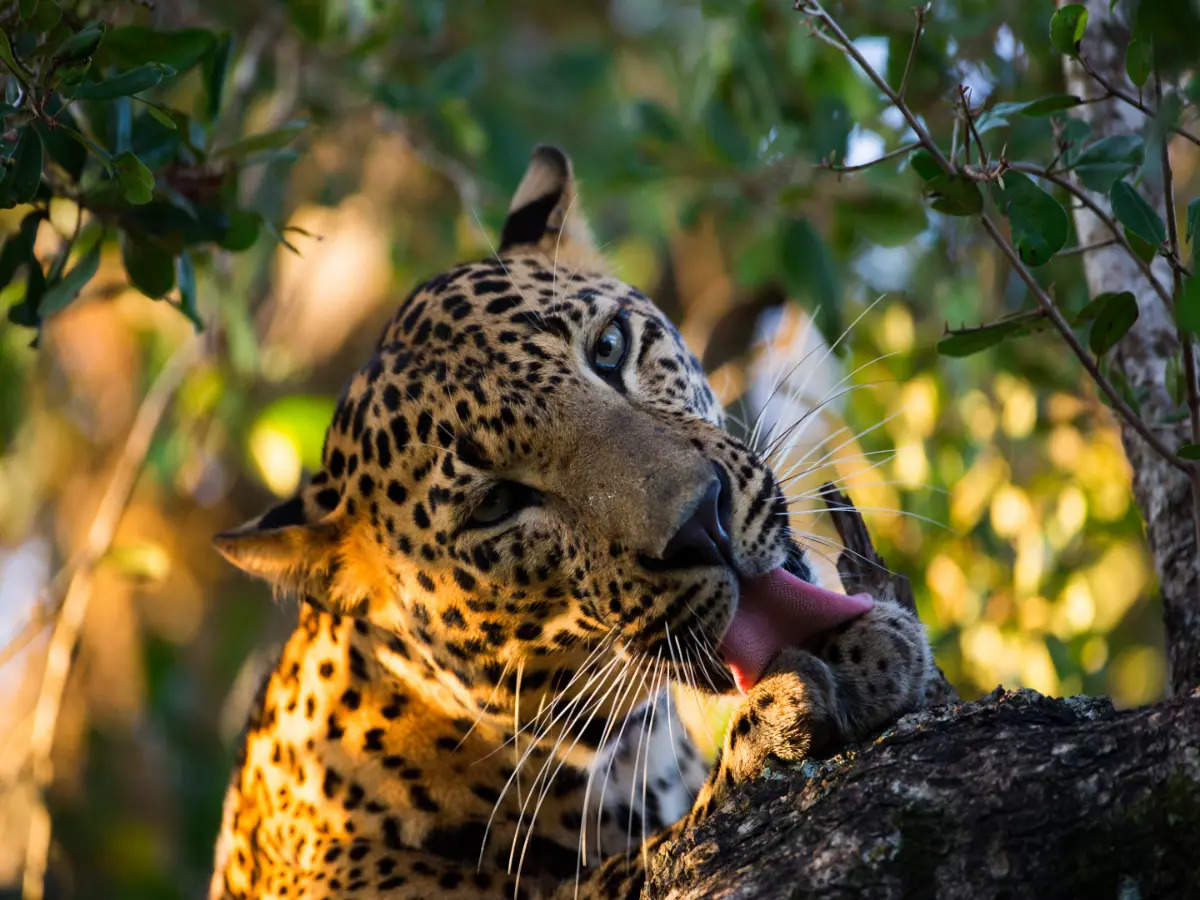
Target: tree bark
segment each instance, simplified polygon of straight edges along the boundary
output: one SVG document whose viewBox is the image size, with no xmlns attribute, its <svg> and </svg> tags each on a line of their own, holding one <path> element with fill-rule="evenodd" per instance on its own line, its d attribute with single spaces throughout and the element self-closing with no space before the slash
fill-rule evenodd
<svg viewBox="0 0 1200 900">
<path fill-rule="evenodd" d="M 1200 695 L 1117 713 L 1106 699 L 1079 697 L 1057 701 L 1030 691 L 998 691 L 981 701 L 926 710 L 908 715 L 876 742 L 802 769 L 769 771 L 763 779 L 736 792 L 715 816 L 662 849 L 651 859 L 646 898 L 926 897 L 951 898 L 1020 897 L 1197 897 L 1200 891 L 1194 856 L 1200 832 Z"/>
<path fill-rule="evenodd" d="M 1184 694 L 1200 683 L 1200 565 L 1189 478 L 1159 456 L 1127 424 L 1122 426 L 1122 441 L 1133 472 L 1133 491 L 1143 518 L 1160 585 L 1167 644 L 1169 693 Z M 1167 360 L 1180 351 L 1171 314 L 1127 252 L 1115 244 L 1084 255 L 1084 267 L 1091 297 L 1105 291 L 1132 290 L 1138 300 L 1139 319 L 1115 349 L 1114 363 L 1142 400 L 1141 413 L 1168 445 L 1174 448 L 1190 441 L 1187 423 L 1159 427 L 1176 407 L 1167 390 Z M 1080 53 L 1090 66 L 1110 83 L 1137 97 L 1139 90 L 1126 79 L 1123 56 L 1129 39 L 1129 29 L 1118 17 L 1120 10 L 1110 13 L 1108 0 L 1088 0 L 1089 22 Z M 1147 121 L 1143 113 L 1117 99 L 1078 106 L 1075 112 L 1091 126 L 1092 139 L 1142 132 Z M 1080 246 L 1107 240 L 1112 236 L 1096 216 L 1083 207 L 1073 213 Z M 1102 96 L 1104 91 L 1077 62 L 1067 60 L 1065 70 L 1069 92 L 1082 97 Z M 1151 164 L 1140 190 L 1156 209 L 1163 210 L 1163 184 L 1160 170 Z M 1151 271 L 1170 290 L 1172 275 L 1163 257 L 1157 257 Z M 1096 196 L 1098 203 L 1106 209 L 1108 199 Z"/>
</svg>

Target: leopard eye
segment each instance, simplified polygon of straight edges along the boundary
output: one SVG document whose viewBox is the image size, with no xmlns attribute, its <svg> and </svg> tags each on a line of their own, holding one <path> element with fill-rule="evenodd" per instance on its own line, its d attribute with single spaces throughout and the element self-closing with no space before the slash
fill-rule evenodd
<svg viewBox="0 0 1200 900">
<path fill-rule="evenodd" d="M 592 364 L 599 370 L 603 372 L 613 372 L 620 368 L 625 358 L 628 344 L 628 337 L 624 324 L 621 319 L 617 318 L 609 322 L 601 332 L 592 348 Z"/>
<path fill-rule="evenodd" d="M 487 527 L 500 523 L 522 509 L 540 503 L 540 494 L 533 488 L 511 481 L 502 481 L 492 486 L 472 512 L 468 524 L 475 527 Z"/>
</svg>

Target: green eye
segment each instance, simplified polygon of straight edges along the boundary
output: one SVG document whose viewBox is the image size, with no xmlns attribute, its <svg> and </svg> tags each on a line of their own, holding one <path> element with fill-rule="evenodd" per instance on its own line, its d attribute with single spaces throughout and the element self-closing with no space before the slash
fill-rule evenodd
<svg viewBox="0 0 1200 900">
<path fill-rule="evenodd" d="M 519 483 L 505 480 L 496 484 L 490 489 L 473 511 L 469 521 L 473 527 L 486 527 L 499 523 L 527 506 L 537 505 L 540 501 L 540 494 L 535 490 Z"/>
<path fill-rule="evenodd" d="M 620 319 L 614 319 L 607 324 L 598 337 L 593 347 L 592 354 L 592 362 L 595 367 L 602 372 L 609 372 L 617 370 L 623 362 L 626 354 L 628 341 L 624 325 Z"/>
</svg>

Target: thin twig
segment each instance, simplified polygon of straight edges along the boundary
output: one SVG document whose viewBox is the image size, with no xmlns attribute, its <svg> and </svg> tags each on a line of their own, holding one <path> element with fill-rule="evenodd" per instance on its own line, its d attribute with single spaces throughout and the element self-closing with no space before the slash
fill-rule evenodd
<svg viewBox="0 0 1200 900">
<path fill-rule="evenodd" d="M 1093 68 L 1081 54 L 1077 59 L 1086 73 L 1108 92 L 1109 96 L 1120 100 L 1137 109 L 1149 118 L 1157 118 L 1157 111 L 1149 107 L 1137 98 L 1117 87 Z M 1169 130 L 1181 136 L 1194 144 L 1200 146 L 1200 138 L 1177 126 L 1169 126 Z"/>
<path fill-rule="evenodd" d="M 1163 183 L 1165 211 L 1172 265 L 1173 295 L 1177 304 L 1182 295 L 1183 285 L 1183 272 L 1179 262 L 1179 240 L 1173 188 L 1173 175 L 1169 152 L 1169 141 L 1163 139 L 1160 143 L 1160 155 Z M 1192 439 L 1192 443 L 1200 443 L 1200 394 L 1197 389 L 1194 344 L 1190 335 L 1177 325 L 1177 335 L 1181 346 Z M 1193 461 L 1189 472 L 1192 492 L 1193 510 L 1193 524 L 1196 532 L 1197 546 L 1200 546 L 1200 465 Z M 1162 96 L 1161 79 L 1157 70 L 1155 76 L 1155 86 L 1156 104 L 1161 107 Z"/>
<path fill-rule="evenodd" d="M 840 166 L 827 161 L 818 162 L 814 166 L 836 173 L 850 173 L 864 170 L 884 162 L 909 153 L 923 145 L 918 141 L 914 141 L 886 153 L 877 158 L 865 163 L 848 166 Z"/>
<path fill-rule="evenodd" d="M 1112 238 L 1090 244 L 1073 247 L 1065 248 L 1056 254 L 1057 257 L 1062 257 L 1082 254 L 1115 245 L 1121 244 L 1116 238 Z"/>
<path fill-rule="evenodd" d="M 1099 369 L 1097 364 L 1078 341 L 1069 324 L 1052 300 L 1025 265 L 1009 242 L 985 213 L 980 216 L 985 230 L 1005 255 L 1019 276 L 1026 284 L 1051 321 L 1102 391 L 1108 398 L 1112 406 L 1143 439 L 1168 462 L 1185 472 L 1190 471 L 1191 467 L 1187 461 L 1180 458 L 1156 436 L 1143 420 L 1129 406 Z"/>
<path fill-rule="evenodd" d="M 53 780 L 52 751 L 58 716 L 78 637 L 87 611 L 94 567 L 109 547 L 145 459 L 153 437 L 172 397 L 202 351 L 203 339 L 196 338 L 181 346 L 165 364 L 141 403 L 75 563 L 66 593 L 58 610 L 33 715 L 28 751 L 30 771 L 39 798 L 31 816 L 22 881 L 22 900 L 42 900 L 51 832 L 51 822 L 45 796 Z"/>
<path fill-rule="evenodd" d="M 926 15 L 930 8 L 930 3 L 923 4 L 914 9 L 916 20 L 912 40 L 897 94 L 902 100 L 905 95 L 910 74 L 917 52 L 922 33 Z"/>
</svg>

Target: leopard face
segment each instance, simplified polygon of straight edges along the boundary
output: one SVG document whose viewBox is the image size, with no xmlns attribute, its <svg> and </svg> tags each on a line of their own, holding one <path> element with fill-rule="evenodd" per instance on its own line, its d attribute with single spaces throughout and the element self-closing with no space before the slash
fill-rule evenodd
<svg viewBox="0 0 1200 900">
<path fill-rule="evenodd" d="M 784 499 L 774 475 L 750 449 L 723 429 L 722 413 L 699 365 L 669 321 L 642 292 L 605 273 L 573 208 L 576 193 L 567 158 L 557 150 L 540 147 L 513 201 L 499 252 L 491 260 L 461 265 L 422 284 L 408 296 L 385 328 L 372 357 L 349 381 L 327 433 L 321 468 L 295 497 L 216 541 L 220 549 L 237 564 L 287 590 L 361 617 L 390 637 L 397 652 L 444 691 L 496 721 L 509 721 L 521 694 L 565 686 L 586 659 L 651 660 L 675 679 L 722 692 L 733 686 L 715 651 L 736 607 L 740 582 L 783 565 L 804 566 L 789 535 Z"/>
</svg>

